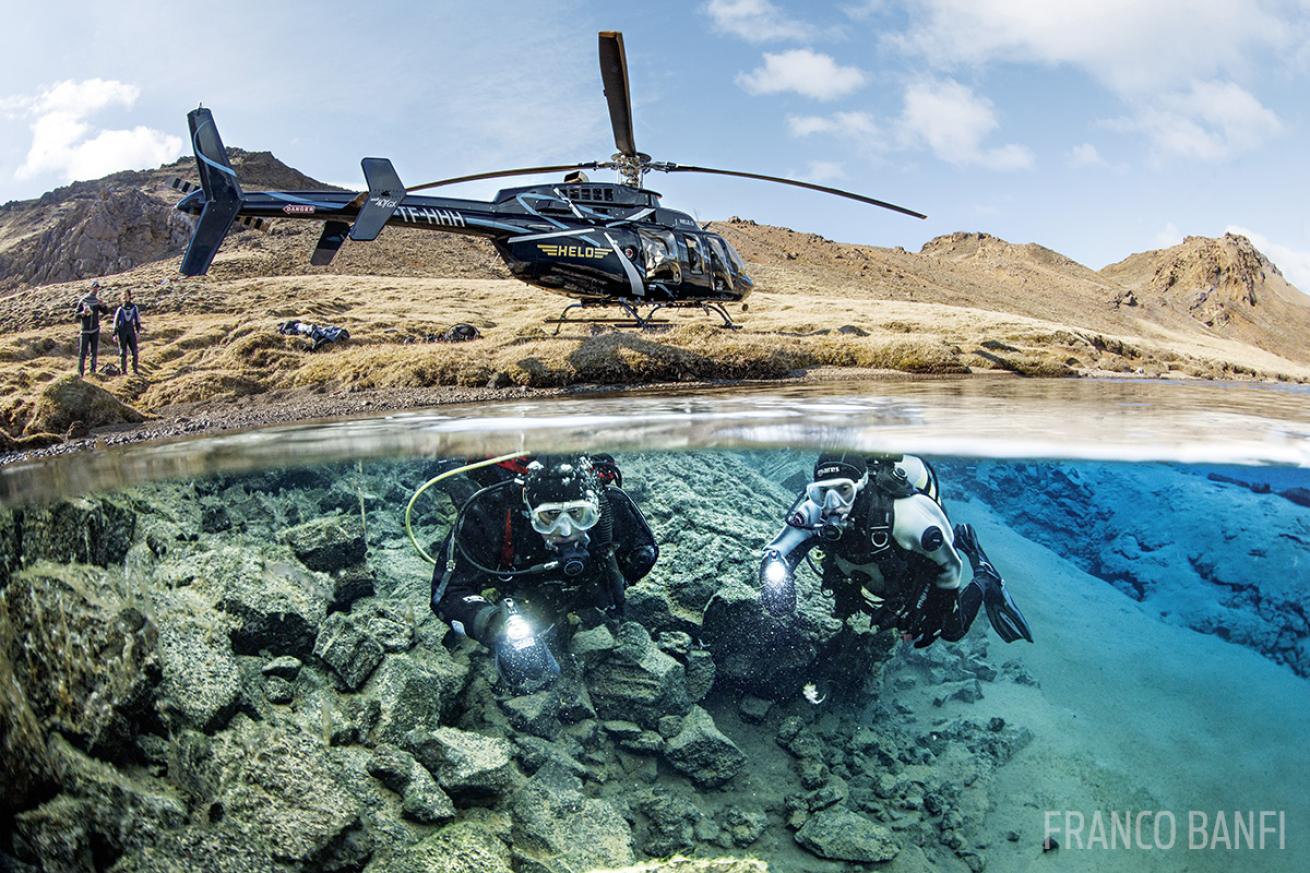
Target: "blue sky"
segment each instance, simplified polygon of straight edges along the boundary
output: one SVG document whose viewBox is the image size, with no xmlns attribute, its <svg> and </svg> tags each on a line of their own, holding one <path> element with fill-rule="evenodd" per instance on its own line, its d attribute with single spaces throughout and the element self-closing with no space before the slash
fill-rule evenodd
<svg viewBox="0 0 1310 873">
<path fill-rule="evenodd" d="M 668 203 L 707 220 L 736 214 L 846 241 L 917 248 L 932 235 L 981 229 L 1016 242 L 1039 242 L 1093 267 L 1192 235 L 1244 231 L 1304 290 L 1310 291 L 1310 179 L 1305 146 L 1310 129 L 1310 0 L 1068 0 L 1058 3 L 1005 0 L 850 0 L 829 4 L 763 0 L 697 0 L 685 3 L 247 2 L 196 4 L 71 2 L 23 5 L 9 14 L 0 47 L 8 63 L 0 97 L 0 200 L 28 198 L 72 179 L 160 163 L 182 153 L 186 111 L 201 102 L 213 109 L 227 144 L 265 150 L 320 180 L 354 184 L 363 155 L 390 156 L 407 182 L 542 162 L 605 159 L 613 150 L 596 61 L 596 31 L 622 29 L 628 51 L 639 148 L 659 159 L 775 174 L 837 185 L 925 211 L 925 222 L 817 194 L 744 180 L 652 174 L 647 181 Z M 495 183 L 450 190 L 462 196 L 488 196 Z"/>
</svg>

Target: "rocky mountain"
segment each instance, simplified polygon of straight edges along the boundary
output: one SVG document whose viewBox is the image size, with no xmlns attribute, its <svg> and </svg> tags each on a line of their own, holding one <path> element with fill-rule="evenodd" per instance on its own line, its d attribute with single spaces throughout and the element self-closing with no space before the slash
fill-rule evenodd
<svg viewBox="0 0 1310 873">
<path fill-rule="evenodd" d="M 192 228 L 188 218 L 171 208 L 181 195 L 169 185 L 174 177 L 198 183 L 193 159 L 185 158 L 154 170 L 119 172 L 98 180 L 72 183 L 29 201 L 11 201 L 0 207 L 0 293 L 24 286 L 36 286 L 123 272 L 150 261 L 181 255 Z M 332 188 L 286 166 L 267 152 L 249 152 L 236 148 L 229 150 L 233 165 L 248 186 L 275 188 Z"/>
<path fill-rule="evenodd" d="M 1100 275 L 1125 289 L 1117 300 L 1120 307 L 1136 307 L 1146 317 L 1160 322 L 1196 326 L 1264 348 L 1283 350 L 1295 356 L 1297 348 L 1307 349 L 1306 337 L 1310 334 L 1310 297 L 1289 283 L 1277 267 L 1245 237 L 1229 233 L 1218 239 L 1190 235 L 1178 246 L 1136 254 L 1100 270 Z"/>
</svg>

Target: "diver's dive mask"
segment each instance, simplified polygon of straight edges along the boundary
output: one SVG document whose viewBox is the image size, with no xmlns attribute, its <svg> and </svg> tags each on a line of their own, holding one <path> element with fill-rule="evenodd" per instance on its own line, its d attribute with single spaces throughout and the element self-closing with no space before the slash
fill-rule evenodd
<svg viewBox="0 0 1310 873">
<path fill-rule="evenodd" d="M 583 499 L 561 502 L 544 503 L 529 507 L 528 512 L 533 529 L 544 536 L 567 538 L 577 533 L 587 531 L 596 525 L 600 517 L 600 510 L 597 502 Z"/>
<path fill-rule="evenodd" d="M 807 498 L 820 507 L 824 515 L 845 515 L 852 507 L 859 490 L 867 481 L 867 475 L 859 480 L 847 478 L 826 479 L 809 483 L 806 487 Z"/>
</svg>

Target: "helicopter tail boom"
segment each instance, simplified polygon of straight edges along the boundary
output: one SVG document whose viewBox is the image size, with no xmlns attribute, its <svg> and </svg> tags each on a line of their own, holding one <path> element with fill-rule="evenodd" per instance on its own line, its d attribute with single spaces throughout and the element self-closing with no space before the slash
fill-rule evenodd
<svg viewBox="0 0 1310 873">
<path fill-rule="evenodd" d="M 205 199 L 203 207 L 183 258 L 180 270 L 186 276 L 202 275 L 207 272 L 218 249 L 241 209 L 243 193 L 213 120 L 211 110 L 199 108 L 188 113 L 190 135 Z"/>
</svg>

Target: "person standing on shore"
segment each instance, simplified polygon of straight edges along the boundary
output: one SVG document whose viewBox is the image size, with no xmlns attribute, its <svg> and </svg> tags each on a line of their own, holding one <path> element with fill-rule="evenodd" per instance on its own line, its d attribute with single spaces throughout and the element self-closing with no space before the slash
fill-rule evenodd
<svg viewBox="0 0 1310 873">
<path fill-rule="evenodd" d="M 143 330 L 138 307 L 132 300 L 131 290 L 124 289 L 120 296 L 120 304 L 114 313 L 113 326 L 115 341 L 119 349 L 120 371 L 123 375 L 127 375 L 127 358 L 129 349 L 131 353 L 133 374 L 139 374 L 138 359 L 138 339 Z"/>
<path fill-rule="evenodd" d="M 80 299 L 76 307 L 76 314 L 80 321 L 79 356 L 78 373 L 79 377 L 84 377 L 88 354 L 90 358 L 90 367 L 93 374 L 97 371 L 100 327 L 100 316 L 109 314 L 110 308 L 98 299 L 100 284 L 97 279 L 91 283 L 88 293 Z"/>
</svg>

